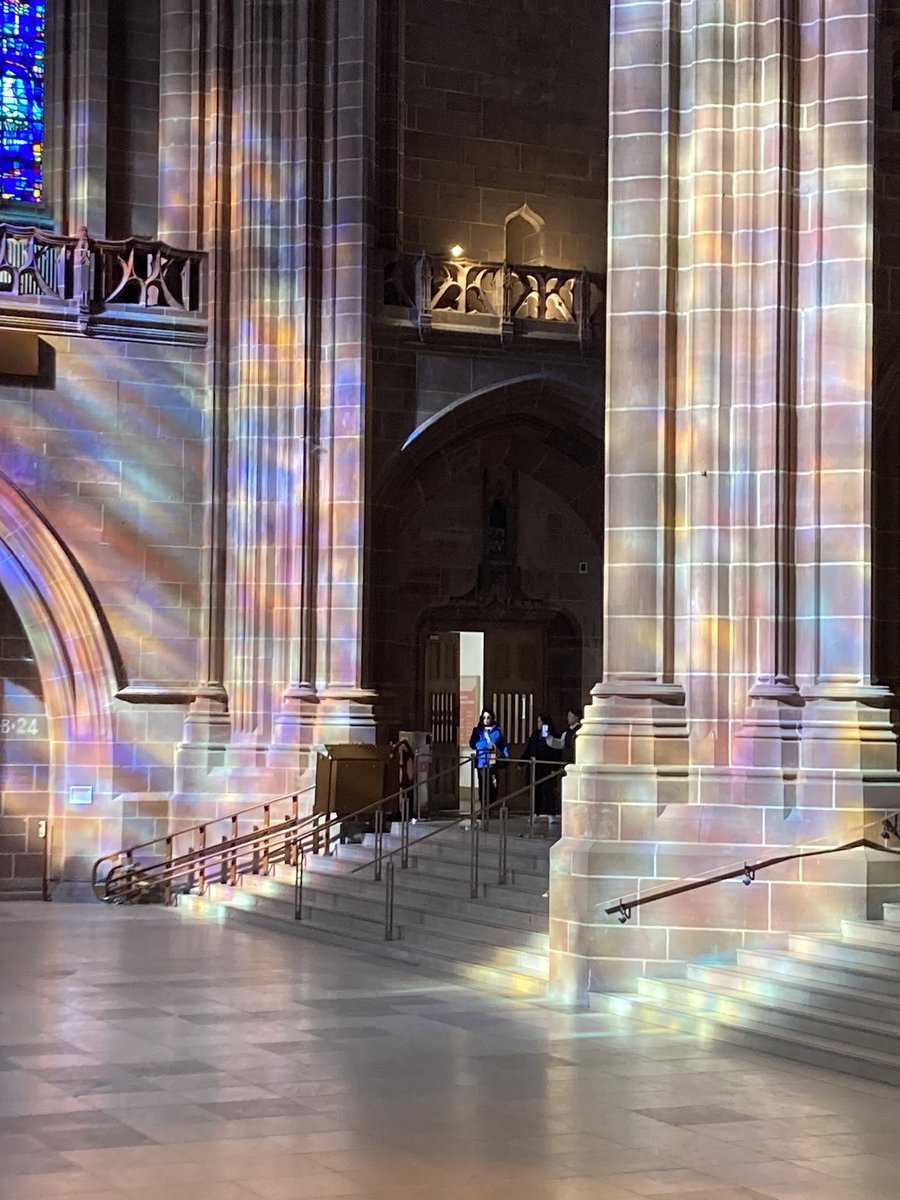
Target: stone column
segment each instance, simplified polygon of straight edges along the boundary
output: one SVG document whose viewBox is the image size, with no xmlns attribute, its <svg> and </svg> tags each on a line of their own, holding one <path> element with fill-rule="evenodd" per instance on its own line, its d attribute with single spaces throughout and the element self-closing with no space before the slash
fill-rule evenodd
<svg viewBox="0 0 900 1200">
<path fill-rule="evenodd" d="M 795 928 L 835 928 L 840 917 L 862 915 L 878 901 L 865 857 L 811 860 L 746 889 L 725 884 L 642 909 L 624 927 L 604 914 L 604 905 L 639 888 L 829 838 L 832 843 L 858 836 L 885 788 L 897 787 L 896 742 L 887 719 L 888 694 L 872 685 L 870 660 L 871 514 L 872 0 L 847 0 L 837 12 L 823 0 L 652 0 L 638 5 L 613 0 L 611 11 L 610 219 L 605 664 L 564 791 L 563 839 L 554 852 L 551 891 L 551 967 L 558 996 L 582 1000 L 587 990 L 629 986 L 636 974 L 696 955 L 779 938 Z"/>
<path fill-rule="evenodd" d="M 75 235 L 85 226 L 93 237 L 102 237 L 106 234 L 107 111 L 108 107 L 107 77 L 108 39 L 107 0 L 72 0 L 68 13 L 68 58 L 69 82 L 65 106 L 65 140 L 68 151 L 64 171 L 65 183 L 64 232 Z"/>
<path fill-rule="evenodd" d="M 320 384 L 318 574 L 317 578 L 319 711 L 317 731 L 320 740 L 374 741 L 373 694 L 364 688 L 364 628 L 366 453 L 369 408 L 375 156 L 375 111 L 377 0 L 332 0 L 328 23 L 329 61 L 324 134 L 325 174 L 322 267 L 322 341 L 324 352 Z"/>
</svg>

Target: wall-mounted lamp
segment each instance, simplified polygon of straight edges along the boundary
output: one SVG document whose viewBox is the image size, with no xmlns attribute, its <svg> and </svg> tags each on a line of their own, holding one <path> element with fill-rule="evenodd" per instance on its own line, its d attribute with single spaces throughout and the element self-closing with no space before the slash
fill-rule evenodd
<svg viewBox="0 0 900 1200">
<path fill-rule="evenodd" d="M 454 258 L 458 258 L 462 256 L 464 252 L 464 248 L 458 243 L 450 247 L 449 254 Z"/>
</svg>

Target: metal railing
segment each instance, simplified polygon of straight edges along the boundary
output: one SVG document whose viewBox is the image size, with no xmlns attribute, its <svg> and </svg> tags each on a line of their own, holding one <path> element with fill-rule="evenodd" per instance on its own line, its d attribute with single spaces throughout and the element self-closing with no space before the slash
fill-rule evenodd
<svg viewBox="0 0 900 1200">
<path fill-rule="evenodd" d="M 865 848 L 900 856 L 900 849 L 891 848 L 887 843 L 892 839 L 900 840 L 900 814 L 892 814 L 863 826 L 862 836 L 834 845 L 831 838 L 809 843 L 803 848 L 765 858 L 748 860 L 695 876 L 685 878 L 675 883 L 652 888 L 645 892 L 638 891 L 603 906 L 603 911 L 608 915 L 615 915 L 622 924 L 628 923 L 637 908 L 733 879 L 740 879 L 747 887 L 754 882 L 758 873 L 787 862 L 840 853 L 855 849 Z M 879 841 L 865 835 L 867 830 L 876 831 L 880 826 Z"/>
<path fill-rule="evenodd" d="M 497 884 L 503 887 L 508 881 L 509 801 L 530 792 L 532 818 L 534 807 L 535 776 L 533 769 L 530 781 L 522 787 L 486 803 L 484 797 L 489 793 L 485 780 L 479 790 L 479 802 L 476 810 L 474 792 L 472 811 L 455 819 L 443 822 L 436 828 L 415 839 L 413 844 L 417 847 L 423 843 L 469 823 L 469 876 L 470 898 L 479 899 L 481 883 L 480 834 L 489 831 L 492 810 L 496 809 L 499 826 L 497 845 Z M 383 849 L 383 834 L 376 833 L 375 853 L 373 858 L 353 869 L 350 874 L 354 875 L 372 867 L 374 882 L 385 881 L 384 930 L 385 940 L 394 940 L 394 922 L 395 860 L 399 858 L 400 869 L 408 869 L 410 848 L 408 809 L 401 811 L 401 837 L 399 846 L 387 851 Z M 544 776 L 542 782 L 560 778 L 565 774 L 568 764 L 560 765 L 555 761 L 556 770 Z M 503 760 L 534 765 L 544 760 Z M 485 772 L 491 768 L 480 768 Z"/>
<path fill-rule="evenodd" d="M 182 892 L 196 891 L 203 896 L 210 882 L 236 885 L 240 874 L 268 874 L 272 863 L 283 862 L 296 866 L 309 853 L 328 854 L 339 829 L 371 814 L 377 838 L 383 837 L 384 815 L 394 809 L 406 815 L 407 839 L 415 786 L 400 790 L 346 814 L 315 813 L 300 817 L 299 798 L 315 790 L 315 784 L 306 788 L 103 856 L 94 863 L 91 880 L 93 892 L 98 899 L 124 903 L 145 899 L 171 904 L 179 884 Z M 272 821 L 272 813 L 287 802 L 291 807 L 281 820 Z M 259 815 L 261 823 L 242 833 L 241 826 Z M 467 758 L 461 756 L 453 766 L 440 774 L 458 771 Z M 141 853 L 155 850 L 157 855 L 151 862 L 141 862 Z M 215 827 L 225 825 L 228 831 L 218 838 Z M 188 849 L 181 851 L 176 843 L 189 839 Z M 101 877 L 104 864 L 109 864 L 109 871 Z"/>
</svg>

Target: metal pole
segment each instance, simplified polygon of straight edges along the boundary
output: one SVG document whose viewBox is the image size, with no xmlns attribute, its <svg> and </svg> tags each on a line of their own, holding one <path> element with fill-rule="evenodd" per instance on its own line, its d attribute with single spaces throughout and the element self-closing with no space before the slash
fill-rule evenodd
<svg viewBox="0 0 900 1200">
<path fill-rule="evenodd" d="M 38 824 L 38 834 L 43 843 L 42 852 L 42 901 L 47 902 L 51 900 L 49 885 L 49 858 L 50 826 L 48 821 L 42 819 Z"/>
<path fill-rule="evenodd" d="M 298 839 L 294 846 L 294 920 L 302 920 L 302 905 L 303 871 L 305 863 L 305 851 L 300 850 Z"/>
<path fill-rule="evenodd" d="M 536 760 L 533 756 L 530 761 L 530 780 L 529 789 L 530 801 L 529 824 L 529 832 L 533 831 L 536 814 L 535 810 L 536 806 Z"/>
<path fill-rule="evenodd" d="M 492 780 L 498 778 L 496 772 L 496 764 L 489 763 L 484 769 L 483 787 L 481 793 L 481 817 L 482 827 L 485 832 L 489 831 L 491 795 L 491 788 Z"/>
<path fill-rule="evenodd" d="M 233 887 L 237 885 L 238 871 L 238 852 L 235 845 L 232 850 L 230 866 L 230 883 Z M 231 821 L 231 828 L 232 842 L 236 842 L 238 835 L 238 816 L 232 816 Z"/>
<path fill-rule="evenodd" d="M 207 843 L 206 830 L 206 826 L 201 826 L 199 831 L 198 874 L 198 895 L 203 896 L 206 890 L 206 866 L 205 851 Z"/>
<path fill-rule="evenodd" d="M 393 860 L 389 860 L 386 866 L 385 912 L 385 940 L 389 941 L 393 940 L 394 882 L 394 864 Z"/>
<path fill-rule="evenodd" d="M 470 757 L 470 814 L 474 820 L 475 806 L 475 782 L 476 772 L 475 763 L 476 759 L 473 753 Z"/>
<path fill-rule="evenodd" d="M 169 835 L 166 839 L 166 860 L 167 866 L 166 875 L 166 879 L 164 887 L 164 902 L 168 907 L 172 902 L 172 894 L 171 865 L 173 857 L 173 838 Z"/>
<path fill-rule="evenodd" d="M 263 810 L 264 814 L 263 827 L 266 835 L 263 842 L 262 874 L 268 876 L 270 867 L 270 840 L 268 834 L 271 822 L 270 817 L 270 809 L 269 805 L 265 805 Z"/>
<path fill-rule="evenodd" d="M 499 811 L 499 825 L 498 872 L 498 884 L 503 885 L 507 884 L 507 849 L 508 827 L 508 807 L 504 802 Z"/>
<path fill-rule="evenodd" d="M 384 824 L 384 817 L 383 808 L 379 807 L 376 811 L 375 818 L 375 849 L 374 872 L 374 881 L 379 882 L 382 877 L 383 822 Z"/>
<path fill-rule="evenodd" d="M 407 869 L 409 862 L 410 818 L 410 808 L 411 800 L 408 792 L 403 792 L 401 796 L 401 848 L 400 863 L 401 869 Z"/>
<path fill-rule="evenodd" d="M 228 877 L 228 851 L 227 853 L 228 840 L 227 835 L 222 835 L 221 842 L 222 846 L 220 864 L 220 884 L 226 884 Z"/>
<path fill-rule="evenodd" d="M 479 847 L 479 834 L 480 822 L 474 813 L 470 822 L 470 896 L 474 899 L 478 898 L 479 892 L 479 871 L 478 867 Z"/>
</svg>

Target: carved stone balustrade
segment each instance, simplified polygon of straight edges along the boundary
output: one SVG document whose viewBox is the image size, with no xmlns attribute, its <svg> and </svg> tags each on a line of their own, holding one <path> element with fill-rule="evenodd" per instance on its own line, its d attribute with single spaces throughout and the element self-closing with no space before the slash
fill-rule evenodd
<svg viewBox="0 0 900 1200">
<path fill-rule="evenodd" d="M 390 308 L 405 308 L 423 340 L 439 329 L 495 335 L 505 344 L 519 338 L 576 340 L 587 354 L 600 342 L 605 304 L 605 278 L 599 273 L 577 269 L 504 263 L 481 263 L 428 255 L 403 255 L 388 262 L 385 272 L 384 304 Z"/>
<path fill-rule="evenodd" d="M 205 255 L 202 251 L 176 249 L 159 241 L 139 238 L 111 241 L 92 239 L 84 228 L 78 237 L 53 234 L 37 227 L 0 224 L 0 328 L 16 328 L 48 333 L 78 333 L 130 339 L 180 341 L 195 345 L 206 340 L 206 322 L 202 295 Z"/>
</svg>

